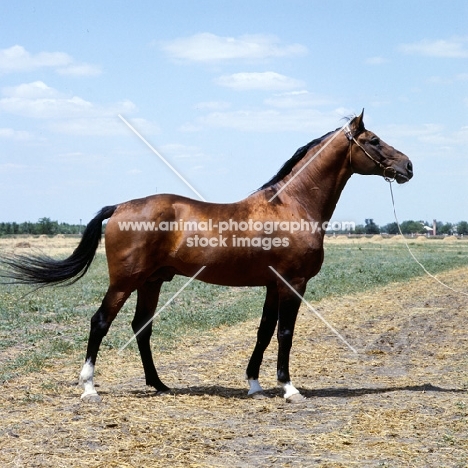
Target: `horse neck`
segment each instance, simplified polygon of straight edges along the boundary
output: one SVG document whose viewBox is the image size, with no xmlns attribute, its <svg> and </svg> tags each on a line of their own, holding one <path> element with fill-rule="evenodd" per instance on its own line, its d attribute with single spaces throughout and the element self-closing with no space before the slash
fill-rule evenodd
<svg viewBox="0 0 468 468">
<path fill-rule="evenodd" d="M 325 140 L 320 146 L 312 148 L 297 165 L 295 169 L 283 182 L 286 186 L 283 192 L 292 199 L 300 203 L 314 220 L 322 222 L 330 220 L 343 189 L 353 173 L 347 158 L 348 142 L 344 134 L 337 136 L 315 159 L 308 164 L 307 163 L 329 140 Z M 294 175 L 305 165 L 307 165 L 295 178 Z"/>
</svg>

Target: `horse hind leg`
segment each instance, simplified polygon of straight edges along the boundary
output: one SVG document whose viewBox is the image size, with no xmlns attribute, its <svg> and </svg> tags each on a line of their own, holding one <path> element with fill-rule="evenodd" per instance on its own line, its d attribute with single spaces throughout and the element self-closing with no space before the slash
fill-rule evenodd
<svg viewBox="0 0 468 468">
<path fill-rule="evenodd" d="M 165 393 L 170 390 L 160 379 L 157 373 L 154 363 L 151 350 L 150 341 L 152 330 L 152 320 L 158 303 L 159 295 L 163 280 L 145 283 L 142 287 L 137 290 L 137 304 L 134 319 L 132 322 L 132 328 L 135 334 L 143 366 L 145 375 L 146 384 L 153 387 L 159 392 Z"/>
<path fill-rule="evenodd" d="M 96 390 L 94 384 L 94 372 L 97 356 L 102 340 L 107 333 L 113 321 L 125 302 L 129 296 L 131 292 L 123 291 L 118 291 L 110 286 L 100 306 L 91 319 L 91 326 L 86 355 L 85 362 L 80 374 L 79 383 L 84 386 L 84 391 L 80 398 L 87 402 L 99 402 L 101 399 Z"/>
<path fill-rule="evenodd" d="M 278 382 L 284 389 L 284 397 L 287 401 L 294 402 L 299 402 L 304 400 L 304 398 L 291 382 L 289 367 L 290 353 L 293 339 L 295 324 L 301 300 L 300 298 L 284 285 L 280 285 L 279 299 L 279 305 L 277 339 L 278 339 L 278 351 L 277 372 Z M 300 279 L 290 284 L 298 293 L 302 297 L 305 291 L 306 283 L 304 280 Z"/>
<path fill-rule="evenodd" d="M 278 318 L 278 293 L 276 285 L 274 286 L 268 286 L 261 320 L 257 335 L 257 341 L 248 365 L 246 374 L 249 383 L 249 387 L 248 395 L 261 395 L 263 391 L 258 379 L 261 364 L 263 360 L 264 352 L 270 343 L 275 330 Z"/>
</svg>

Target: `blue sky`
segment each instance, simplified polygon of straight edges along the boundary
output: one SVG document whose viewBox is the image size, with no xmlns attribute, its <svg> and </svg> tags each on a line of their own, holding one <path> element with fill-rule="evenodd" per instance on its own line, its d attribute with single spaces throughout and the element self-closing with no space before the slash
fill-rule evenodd
<svg viewBox="0 0 468 468">
<path fill-rule="evenodd" d="M 159 192 L 177 193 L 197 197 L 117 116 L 121 114 L 209 201 L 227 202 L 242 199 L 267 181 L 297 149 L 318 136 L 343 125 L 342 117 L 365 110 L 365 125 L 412 159 L 416 172 L 412 182 L 394 189 L 399 218 L 450 221 L 468 220 L 468 3 L 464 1 L 299 1 L 187 1 L 149 2 L 1 2 L 0 7 L 0 221 L 35 221 L 43 216 L 70 223 L 87 222 L 101 207 Z M 353 176 L 343 193 L 333 219 L 363 223 L 367 217 L 382 225 L 393 221 L 389 189 L 383 178 Z"/>
</svg>

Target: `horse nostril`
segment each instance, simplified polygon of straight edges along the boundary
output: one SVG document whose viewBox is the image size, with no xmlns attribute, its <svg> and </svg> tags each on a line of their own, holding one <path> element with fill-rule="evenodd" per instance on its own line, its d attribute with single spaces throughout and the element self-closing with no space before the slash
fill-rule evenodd
<svg viewBox="0 0 468 468">
<path fill-rule="evenodd" d="M 413 166 L 411 162 L 408 162 L 407 165 L 407 170 L 409 173 L 413 173 Z"/>
</svg>

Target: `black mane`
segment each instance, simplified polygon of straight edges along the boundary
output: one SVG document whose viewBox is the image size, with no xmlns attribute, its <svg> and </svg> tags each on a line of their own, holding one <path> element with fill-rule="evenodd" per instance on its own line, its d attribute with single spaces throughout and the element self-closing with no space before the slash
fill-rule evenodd
<svg viewBox="0 0 468 468">
<path fill-rule="evenodd" d="M 326 134 L 319 138 L 313 140 L 304 146 L 299 148 L 295 153 L 289 160 L 285 162 L 276 175 L 274 175 L 271 179 L 257 190 L 262 190 L 272 186 L 280 181 L 290 173 L 295 166 L 307 153 L 310 149 L 320 144 L 325 139 L 337 130 L 335 130 Z"/>
</svg>

